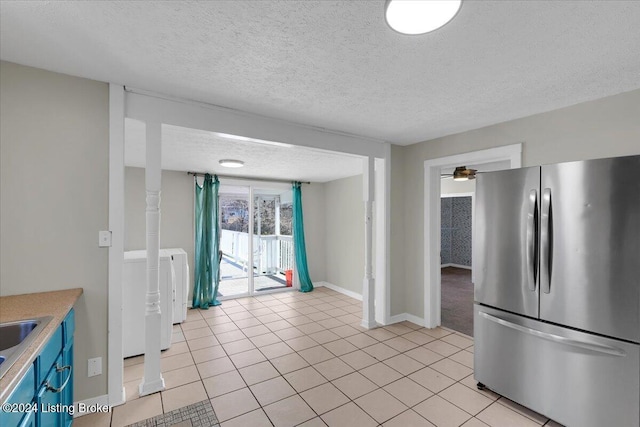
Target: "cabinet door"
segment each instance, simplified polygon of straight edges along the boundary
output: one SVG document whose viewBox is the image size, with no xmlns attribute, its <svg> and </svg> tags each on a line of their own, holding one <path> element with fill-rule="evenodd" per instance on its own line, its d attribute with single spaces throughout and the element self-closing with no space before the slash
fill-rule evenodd
<svg viewBox="0 0 640 427">
<path fill-rule="evenodd" d="M 65 407 L 69 407 L 74 404 L 73 395 L 73 371 L 69 369 L 64 371 L 63 376 L 69 375 L 69 378 L 62 392 L 62 402 Z M 73 367 L 73 338 L 66 343 L 63 352 L 63 363 L 65 367 Z M 63 426 L 71 426 L 74 417 L 66 410 L 63 414 Z"/>
<path fill-rule="evenodd" d="M 25 375 L 20 381 L 6 401 L 7 404 L 16 404 L 14 405 L 31 403 L 33 401 L 35 386 L 35 378 L 34 367 L 32 364 Z M 21 420 L 29 415 L 19 411 L 5 412 L 4 410 L 0 410 L 0 426 L 16 426 L 21 425 Z"/>
<path fill-rule="evenodd" d="M 19 425 L 19 427 L 35 427 L 36 425 L 36 417 L 34 412 L 29 412 L 31 413 L 26 414 Z"/>
<path fill-rule="evenodd" d="M 67 367 L 73 367 L 74 336 L 75 324 L 74 310 L 72 309 L 66 317 L 63 323 L 64 337 L 64 343 L 62 357 L 63 366 Z M 64 373 L 64 376 L 69 375 L 69 379 L 62 393 L 62 402 L 65 407 L 69 407 L 74 404 L 73 383 L 74 380 L 72 368 L 68 368 Z M 63 415 L 63 425 L 68 426 L 72 425 L 73 417 L 67 410 Z"/>
<path fill-rule="evenodd" d="M 62 354 L 60 354 L 52 367 L 43 383 L 40 387 L 37 398 L 39 404 L 38 419 L 38 426 L 44 426 L 58 427 L 63 425 L 62 400 L 62 394 L 59 390 L 62 388 L 64 380 L 63 375 L 65 373 L 58 369 L 62 364 Z"/>
</svg>

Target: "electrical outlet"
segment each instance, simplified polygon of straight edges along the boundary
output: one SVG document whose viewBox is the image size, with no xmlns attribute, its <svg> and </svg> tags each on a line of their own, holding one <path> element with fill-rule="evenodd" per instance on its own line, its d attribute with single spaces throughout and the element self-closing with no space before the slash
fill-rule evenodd
<svg viewBox="0 0 640 427">
<path fill-rule="evenodd" d="M 99 247 L 110 247 L 111 245 L 111 231 L 99 231 Z"/>
<path fill-rule="evenodd" d="M 102 373 L 102 360 L 101 356 L 96 358 L 88 359 L 88 377 L 92 377 L 94 376 L 101 375 Z"/>
</svg>

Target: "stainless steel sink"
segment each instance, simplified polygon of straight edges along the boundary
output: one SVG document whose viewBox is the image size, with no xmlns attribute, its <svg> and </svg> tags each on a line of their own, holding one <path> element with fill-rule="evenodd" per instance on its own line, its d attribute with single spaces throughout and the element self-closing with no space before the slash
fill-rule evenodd
<svg viewBox="0 0 640 427">
<path fill-rule="evenodd" d="M 52 319 L 51 316 L 37 318 L 5 323 L 0 324 L 0 377 L 2 377 L 7 371 Z"/>
<path fill-rule="evenodd" d="M 34 320 L 29 320 L 16 323 L 6 324 L 0 324 L 0 351 L 2 351 L 19 344 L 38 326 L 38 322 Z"/>
</svg>

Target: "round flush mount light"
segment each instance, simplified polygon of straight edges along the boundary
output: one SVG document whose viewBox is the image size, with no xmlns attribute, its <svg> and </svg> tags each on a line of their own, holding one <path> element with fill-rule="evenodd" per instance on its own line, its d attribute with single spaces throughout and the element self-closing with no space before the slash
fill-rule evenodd
<svg viewBox="0 0 640 427">
<path fill-rule="evenodd" d="M 244 166 L 244 162 L 239 160 L 227 159 L 223 159 L 219 161 L 219 164 L 224 167 L 235 168 L 243 167 Z"/>
<path fill-rule="evenodd" d="M 413 35 L 424 34 L 435 30 L 443 26 L 453 19 L 458 12 L 461 6 L 462 0 L 387 0 L 385 11 L 385 17 L 388 25 L 394 30 L 403 34 Z"/>
</svg>

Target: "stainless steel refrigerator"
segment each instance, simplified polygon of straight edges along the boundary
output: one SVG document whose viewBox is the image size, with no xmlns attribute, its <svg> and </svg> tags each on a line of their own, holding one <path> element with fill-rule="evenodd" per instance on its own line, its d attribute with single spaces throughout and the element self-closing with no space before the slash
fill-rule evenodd
<svg viewBox="0 0 640 427">
<path fill-rule="evenodd" d="M 638 426 L 640 422 L 640 155 L 564 163 L 478 174 L 476 190 L 476 212 L 473 248 L 475 285 L 474 326 L 475 377 L 480 388 L 485 387 L 567 426 Z"/>
</svg>

